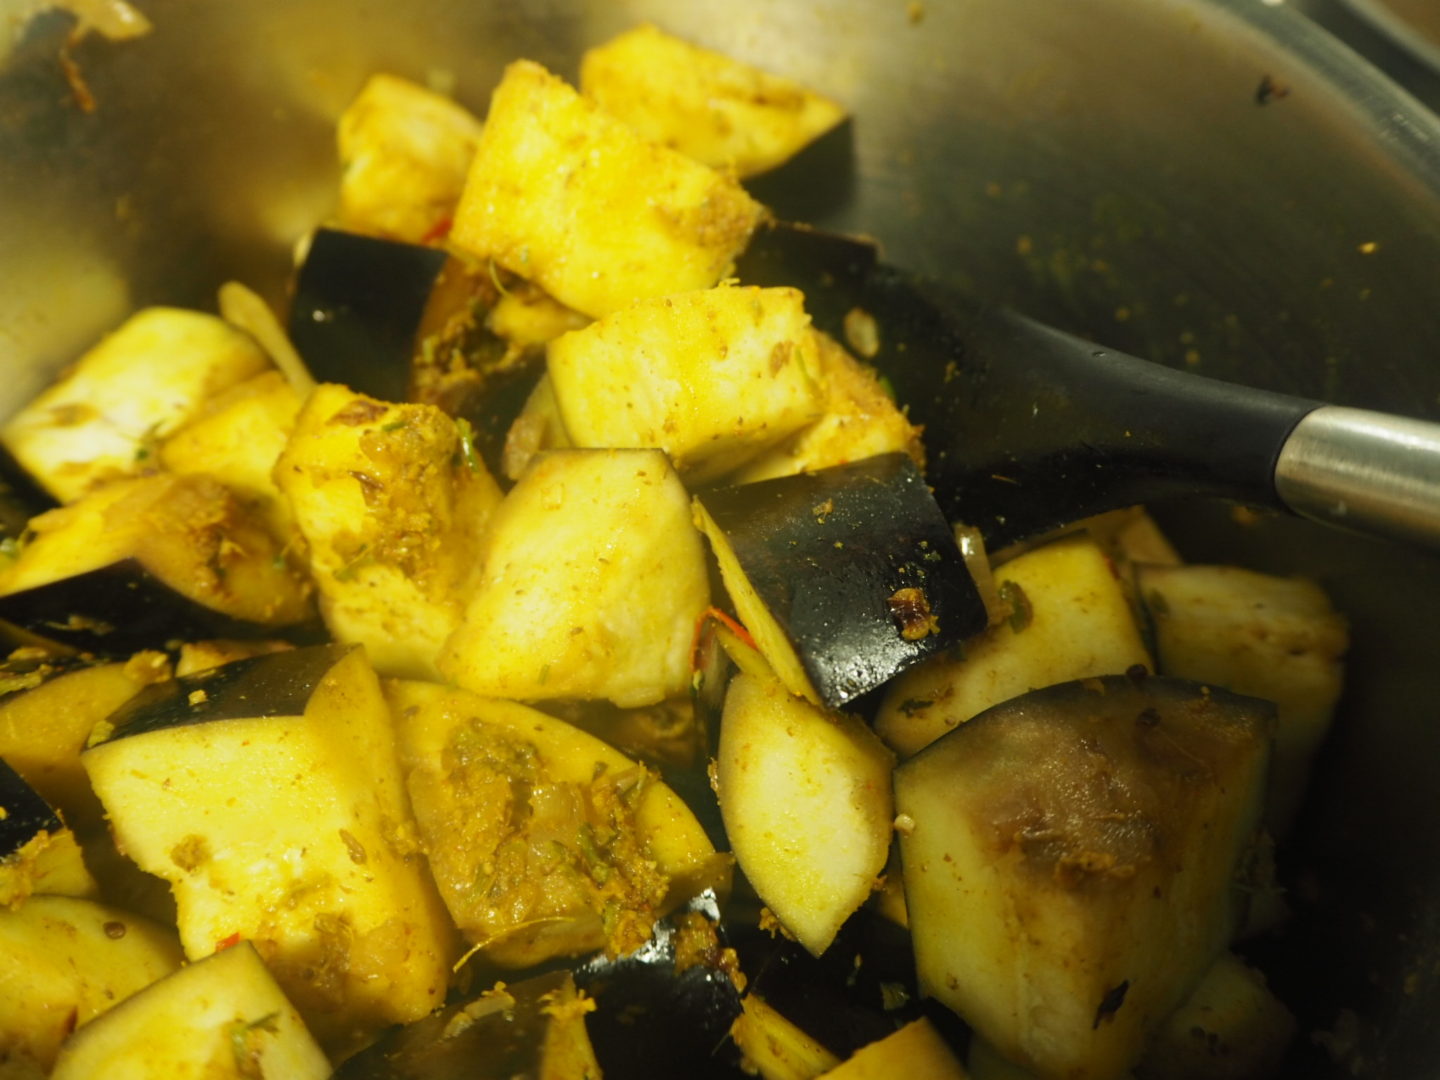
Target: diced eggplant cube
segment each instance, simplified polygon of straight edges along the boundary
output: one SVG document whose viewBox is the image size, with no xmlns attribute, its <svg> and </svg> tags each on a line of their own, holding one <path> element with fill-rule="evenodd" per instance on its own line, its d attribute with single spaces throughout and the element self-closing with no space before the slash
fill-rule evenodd
<svg viewBox="0 0 1440 1080">
<path fill-rule="evenodd" d="M 334 667 L 349 647 L 333 644 L 281 652 L 237 661 L 188 676 L 155 684 L 112 713 L 95 745 L 133 736 L 189 725 L 236 719 L 302 715 L 322 678 Z"/>
<path fill-rule="evenodd" d="M 648 139 L 672 147 L 715 168 L 733 168 L 741 178 L 763 173 L 780 165 L 846 118 L 843 107 L 790 79 L 767 73 L 743 62 L 666 34 L 653 25 L 643 24 L 585 52 L 581 67 L 582 93 Z"/>
<path fill-rule="evenodd" d="M 566 432 L 578 447 L 655 447 L 663 449 L 692 484 L 715 480 L 820 417 L 824 402 L 815 337 L 799 290 L 787 288 L 717 287 L 641 300 L 549 344 L 548 372 Z"/>
<path fill-rule="evenodd" d="M 1294 1014 L 1272 993 L 1262 973 L 1228 951 L 1218 958 L 1189 999 L 1159 1028 L 1134 1073 L 1137 1080 L 1263 1080 L 1275 1076 L 1298 1027 Z"/>
<path fill-rule="evenodd" d="M 781 680 L 792 692 L 829 707 L 837 707 L 884 683 L 909 666 L 962 640 L 986 626 L 986 610 L 950 528 L 913 461 L 905 454 L 888 454 L 828 469 L 704 492 L 697 497 L 698 517 L 711 542 L 736 611 Z"/>
<path fill-rule="evenodd" d="M 418 244 L 444 233 L 460 195 L 481 127 L 479 120 L 449 97 L 394 75 L 379 73 L 372 75 L 338 120 L 336 136 L 342 167 L 338 214 L 346 225 Z"/>
<path fill-rule="evenodd" d="M 765 211 L 731 177 L 647 140 L 537 64 L 523 60 L 510 64 L 494 93 L 450 237 L 456 247 L 537 283 L 562 304 L 594 317 L 622 308 L 635 300 L 709 287 L 725 277 Z"/>
<path fill-rule="evenodd" d="M 32 535 L 9 564 L 0 564 L 0 619 L 47 639 L 110 656 L 123 656 L 179 638 L 271 636 L 313 618 L 308 583 L 286 563 L 278 543 L 226 488 L 209 476 L 158 474 L 113 482 L 30 522 Z"/>
<path fill-rule="evenodd" d="M 895 795 L 905 887 L 920 990 L 951 1008 L 1005 1056 L 1043 1077 L 1088 1080 L 1120 1076 L 1135 1065 L 1149 1037 L 1192 992 L 1229 942 L 1244 913 L 1243 866 L 1259 833 L 1276 711 L 1271 703 L 1182 680 L 1110 676 L 1048 686 L 994 707 L 935 741 L 895 771 Z"/>
<path fill-rule="evenodd" d="M 597 738 L 519 703 L 485 698 L 434 683 L 392 679 L 385 688 L 394 715 L 401 760 L 421 842 L 441 894 L 456 925 L 487 962 L 506 969 L 523 968 L 560 956 L 584 954 L 603 947 L 618 955 L 642 946 L 658 916 L 707 888 L 729 889 L 730 858 L 716 853 L 699 822 L 676 794 L 652 778 L 646 770 Z"/>
<path fill-rule="evenodd" d="M 1316 582 L 1303 578 L 1271 575 L 1233 566 L 1186 565 L 1137 567 L 1136 584 L 1152 630 L 1160 672 L 1180 678 L 1201 680 L 1277 703 L 1278 723 L 1266 823 L 1275 836 L 1284 837 L 1300 808 L 1313 759 L 1331 725 L 1344 680 L 1343 657 L 1349 645 L 1348 624 Z"/>
<path fill-rule="evenodd" d="M 92 1078 L 179 1077 L 284 1077 L 288 1080 L 322 1080 L 331 1074 L 329 1062 L 255 950 L 245 941 L 155 981 L 76 1033 L 62 1046 L 53 1075 L 56 1080 L 88 1080 Z"/>
<path fill-rule="evenodd" d="M 79 832 L 103 826 L 102 813 L 78 758 L 94 726 L 155 678 L 169 674 L 168 662 L 158 653 L 150 655 L 157 665 L 122 662 L 97 664 L 70 657 L 58 660 L 13 658 L 0 664 L 0 756 Z"/>
<path fill-rule="evenodd" d="M 383 1028 L 423 1017 L 443 1001 L 455 946 L 454 932 L 419 853 L 385 699 L 362 648 L 330 645 L 253 657 L 151 687 L 112 716 L 113 727 L 81 756 L 120 845 L 143 870 L 167 879 L 174 893 L 186 956 L 195 961 L 238 940 L 250 940 L 327 1052 L 343 1055 L 367 1043 Z"/>
<path fill-rule="evenodd" d="M 216 394 L 270 367 L 268 356 L 249 335 L 212 314 L 154 306 L 139 311 L 80 357 L 63 375 L 0 426 L 0 439 L 34 481 L 61 502 L 72 502 L 99 484 L 153 470 L 155 444 L 195 417 Z"/>
<path fill-rule="evenodd" d="M 487 518 L 500 497 L 500 490 L 481 462 L 475 460 L 457 424 L 433 405 L 386 403 L 332 383 L 322 383 L 311 392 L 273 472 L 296 523 L 327 627 L 335 640 L 363 644 L 376 670 L 388 675 L 434 677 L 433 657 L 457 624 Z"/>
<path fill-rule="evenodd" d="M 724 824 L 739 866 L 777 921 L 809 951 L 818 956 L 830 946 L 844 921 L 866 901 L 887 860 L 894 812 L 890 780 L 894 757 L 859 717 L 827 711 L 792 695 L 779 681 L 741 673 L 730 680 L 713 777 Z"/>
<path fill-rule="evenodd" d="M 49 1075 L 63 1044 L 86 1038 L 91 1026 L 147 986 L 179 969 L 184 958 L 173 930 L 114 907 L 70 896 L 33 896 L 15 910 L 0 911 L 0 1074 L 11 1080 L 28 1080 Z M 113 1080 L 118 1074 L 97 1069 L 68 1075 Z M 177 1075 L 161 1069 L 148 1075 Z"/>
<path fill-rule="evenodd" d="M 874 723 L 876 731 L 901 757 L 910 755 L 983 710 L 1034 689 L 1086 677 L 1121 674 L 1138 665 L 1152 671 L 1155 666 L 1146 648 L 1126 590 L 1101 547 L 1084 533 L 1058 540 L 1009 560 L 994 571 L 999 595 L 1010 609 L 1008 616 L 965 643 L 963 650 L 939 656 L 912 669 L 888 686 Z"/>
<path fill-rule="evenodd" d="M 623 707 L 649 705 L 686 692 L 690 684 L 690 650 L 696 624 L 710 603 L 704 544 L 693 524 L 689 497 L 665 455 L 657 450 L 553 450 L 537 457 L 490 518 L 476 585 L 466 600 L 462 619 L 436 660 L 442 675 L 480 695 L 535 701 L 558 698 L 606 698 Z"/>
</svg>

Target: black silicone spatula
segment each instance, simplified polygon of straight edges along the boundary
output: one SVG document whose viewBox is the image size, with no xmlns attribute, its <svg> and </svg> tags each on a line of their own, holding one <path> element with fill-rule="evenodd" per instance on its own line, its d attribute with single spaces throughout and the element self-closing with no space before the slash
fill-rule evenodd
<svg viewBox="0 0 1440 1080">
<path fill-rule="evenodd" d="M 1218 496 L 1286 510 L 1339 527 L 1440 549 L 1440 425 L 1312 401 L 1209 379 L 1119 353 L 999 308 L 927 284 L 878 261 L 875 246 L 860 240 L 779 224 L 759 233 L 738 269 L 743 282 L 801 286 L 817 326 L 839 337 L 846 314 L 859 308 L 875 319 L 882 348 L 875 360 L 916 422 L 924 425 L 929 462 L 926 475 L 948 515 L 979 528 L 993 549 L 1101 511 L 1179 495 Z"/>
</svg>

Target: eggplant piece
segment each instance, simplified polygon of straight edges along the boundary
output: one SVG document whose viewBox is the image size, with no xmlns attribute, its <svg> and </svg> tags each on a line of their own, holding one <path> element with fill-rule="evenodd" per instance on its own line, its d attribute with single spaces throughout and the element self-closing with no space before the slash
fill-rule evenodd
<svg viewBox="0 0 1440 1080">
<path fill-rule="evenodd" d="M 843 107 L 789 78 L 771 74 L 728 56 L 689 43 L 646 23 L 586 51 L 581 61 L 580 85 L 584 95 L 649 139 L 674 148 L 715 168 L 733 168 L 737 176 L 745 178 L 774 169 L 846 119 Z"/>
<path fill-rule="evenodd" d="M 892 452 L 907 452 L 923 470 L 925 460 L 920 428 L 911 423 L 902 407 L 897 404 L 873 368 L 859 361 L 826 333 L 815 331 L 818 377 L 823 393 L 823 412 L 819 419 L 755 458 L 729 477 L 729 484 L 746 483 L 828 467 Z"/>
<path fill-rule="evenodd" d="M 692 522 L 690 498 L 664 454 L 656 450 L 570 450 L 542 454 L 502 501 L 490 521 L 477 583 L 466 600 L 462 621 L 435 662 L 444 677 L 480 695 L 533 701 L 557 698 L 605 698 L 623 707 L 650 705 L 687 692 L 690 684 L 690 649 L 696 624 L 710 601 L 704 544 Z"/>
<path fill-rule="evenodd" d="M 180 678 L 156 683 L 113 712 L 91 741 L 91 750 L 129 737 L 194 725 L 238 719 L 302 716 L 325 676 L 351 648 L 340 644 L 327 644 L 247 658 Z"/>
<path fill-rule="evenodd" d="M 296 279 L 288 332 L 318 382 L 340 383 L 359 393 L 387 402 L 412 401 L 433 406 L 470 424 L 474 448 L 491 472 L 501 476 L 505 434 L 543 373 L 545 337 L 582 326 L 585 318 L 566 310 L 528 283 L 499 273 L 487 263 L 474 264 L 446 255 L 445 250 L 330 229 L 319 229 Z"/>
<path fill-rule="evenodd" d="M 678 911 L 657 922 L 650 938 L 641 948 L 621 957 L 597 955 L 575 970 L 576 983 L 595 999 L 597 1007 L 587 1021 L 596 1056 L 606 1075 L 618 1077 L 739 1077 L 738 1060 L 725 1035 L 742 1011 L 736 956 L 727 943 L 715 891 L 707 890 Z"/>
<path fill-rule="evenodd" d="M 184 957 L 173 930 L 132 914 L 88 900 L 58 896 L 34 896 L 16 911 L 0 911 L 0 1070 L 8 1079 L 47 1076 L 65 1039 L 77 1027 L 83 1032 L 86 1026 L 145 987 L 179 969 Z M 117 1074 L 97 1071 L 85 1074 L 87 1079 Z"/>
<path fill-rule="evenodd" d="M 1137 666 L 1153 671 L 1155 666 L 1145 645 L 1128 593 L 1099 544 L 1083 533 L 1058 540 L 1008 560 L 994 571 L 997 593 L 1008 608 L 1007 617 L 966 642 L 962 650 L 938 656 L 907 671 L 887 687 L 874 723 L 877 733 L 904 758 L 985 709 L 1034 689 L 1086 677 L 1121 674 Z"/>
<path fill-rule="evenodd" d="M 249 335 L 213 315 L 175 308 L 154 307 L 141 310 L 84 354 L 66 373 L 0 426 L 0 438 L 35 481 L 61 502 L 71 502 L 98 484 L 152 470 L 157 442 L 200 413 L 207 402 L 217 393 L 270 367 L 270 359 Z"/>
<path fill-rule="evenodd" d="M 1136 588 L 1153 633 L 1161 673 L 1221 685 L 1236 692 L 1275 701 L 1279 713 L 1268 801 L 1267 826 L 1279 838 L 1289 830 L 1301 805 L 1311 764 L 1329 729 L 1342 688 L 1349 635 L 1346 619 L 1336 611 L 1319 583 L 1303 578 L 1268 575 L 1237 566 L 1143 566 L 1136 569 Z"/>
<path fill-rule="evenodd" d="M 522 60 L 509 65 L 495 91 L 450 236 L 454 246 L 532 280 L 563 304 L 596 318 L 636 300 L 707 288 L 723 279 L 764 213 L 733 178 L 643 138 L 534 62 Z"/>
<path fill-rule="evenodd" d="M 867 900 L 888 856 L 894 811 L 889 778 L 895 758 L 859 717 L 829 712 L 793 695 L 776 679 L 740 674 L 731 679 L 724 709 L 715 772 L 715 785 L 722 816 L 739 867 L 782 926 L 815 956 L 827 950 L 845 920 Z"/>
<path fill-rule="evenodd" d="M 810 1080 L 830 1072 L 841 1064 L 840 1060 L 817 1040 L 773 1008 L 758 994 L 751 992 L 744 999 L 742 1012 L 730 1029 L 730 1038 L 741 1051 L 744 1071 L 761 1076 L 765 1080 Z"/>
<path fill-rule="evenodd" d="M 801 293 L 794 288 L 718 287 L 640 300 L 550 344 L 546 367 L 565 430 L 577 447 L 663 448 L 676 468 L 692 484 L 714 481 L 821 417 L 825 401 L 817 343 Z"/>
<path fill-rule="evenodd" d="M 337 143 L 342 166 L 338 214 L 344 224 L 417 244 L 443 236 L 458 201 L 481 128 L 479 120 L 451 98 L 404 79 L 384 73 L 372 75 L 341 116 L 337 125 Z"/>
<path fill-rule="evenodd" d="M 96 1078 L 203 1077 L 225 1080 L 325 1080 L 332 1074 L 329 1062 L 251 944 L 244 941 L 199 961 L 191 963 L 145 987 L 93 1022 L 79 1029 L 61 1048 L 51 1080 L 92 1080 Z"/>
<path fill-rule="evenodd" d="M 318 382 L 339 383 L 383 401 L 400 402 L 408 400 L 411 362 L 417 334 L 435 283 L 449 256 L 443 249 L 408 244 L 324 227 L 316 231 L 297 276 L 287 328 L 291 340 Z"/>
<path fill-rule="evenodd" d="M 1245 862 L 1259 832 L 1275 717 L 1273 704 L 1180 680 L 1115 676 L 1059 684 L 998 705 L 942 737 L 895 770 L 896 803 L 908 909 L 920 990 L 957 1012 L 1004 1055 L 1045 1078 L 1112 1078 L 1134 1066 L 1150 1034 L 1190 995 L 1243 921 Z"/>
<path fill-rule="evenodd" d="M 757 901 L 737 884 L 736 895 L 726 912 L 725 932 L 748 979 L 746 993 L 758 996 L 841 1061 L 894 1031 L 897 1026 L 930 1014 L 947 1040 L 954 1042 L 964 1036 L 963 1026 L 945 1009 L 923 1000 L 917 991 L 913 955 L 905 929 L 864 909 L 844 924 L 831 947 L 818 958 L 784 935 L 776 935 Z"/>
<path fill-rule="evenodd" d="M 1298 1027 L 1295 1018 L 1270 990 L 1263 975 L 1230 952 L 1219 956 L 1189 999 L 1157 1031 L 1135 1071 L 1136 1080 L 1267 1080 L 1275 1074 Z"/>
<path fill-rule="evenodd" d="M 476 1080 L 481 1077 L 509 1080 L 597 1080 L 602 1074 L 588 1035 L 586 1015 L 592 1003 L 579 994 L 570 971 L 556 970 L 512 984 L 501 984 L 466 1001 L 456 1002 L 431 1015 L 395 1031 L 344 1063 L 334 1074 L 334 1080 Z"/>
<path fill-rule="evenodd" d="M 716 852 L 687 806 L 645 769 L 595 737 L 519 703 L 486 698 L 439 684 L 394 680 L 387 683 L 407 786 L 430 868 L 455 923 L 485 960 L 503 968 L 523 968 L 558 956 L 586 954 L 602 946 L 616 955 L 644 944 L 657 917 L 710 886 L 727 892 L 732 860 Z"/>
<path fill-rule="evenodd" d="M 291 437 L 275 464 L 274 478 L 305 541 L 304 552 L 318 592 L 322 616 L 336 640 L 363 644 L 375 668 L 388 676 L 435 677 L 434 656 L 459 624 L 463 599 L 470 590 L 485 525 L 502 494 L 487 470 L 469 453 L 458 424 L 432 405 L 385 403 L 331 382 L 316 386 L 297 417 Z"/>
<path fill-rule="evenodd" d="M 823 1075 L 824 1080 L 886 1080 L 903 1075 L 909 1080 L 968 1080 L 968 1074 L 949 1045 L 940 1035 L 928 1019 L 922 1018 L 906 1025 L 885 1038 L 867 1045 L 839 1066 Z"/>
<path fill-rule="evenodd" d="M 282 498 L 272 475 L 275 463 L 288 439 L 305 395 L 278 371 L 271 370 L 231 387 L 212 401 L 203 414 L 171 435 L 159 448 L 159 461 L 166 470 L 175 473 L 206 473 L 225 484 L 242 502 L 269 526 L 275 537 L 283 542 L 298 540 L 287 502 Z"/>
<path fill-rule="evenodd" d="M 271 636 L 286 631 L 300 637 L 314 630 L 309 583 L 286 563 L 278 544 L 225 487 L 207 476 L 156 475 L 107 483 L 73 503 L 31 520 L 31 535 L 14 560 L 0 569 L 0 618 L 44 638 L 107 656 L 124 656 L 180 638 Z"/>
<path fill-rule="evenodd" d="M 257 656 L 150 687 L 116 712 L 82 759 L 121 846 L 142 869 L 170 881 L 187 956 L 196 960 L 237 939 L 251 940 L 317 1037 L 333 1054 L 352 1051 L 388 1025 L 424 1017 L 443 1000 L 458 942 L 417 848 L 388 709 L 376 677 L 360 647 L 327 645 Z"/>
<path fill-rule="evenodd" d="M 9 693 L 0 692 L 0 755 L 58 814 L 69 829 L 53 836 L 40 861 L 70 866 L 63 878 L 36 872 L 34 891 L 88 896 L 95 891 L 120 908 L 142 914 L 163 925 L 174 925 L 175 907 L 165 883 L 141 870 L 119 853 L 79 757 L 93 729 L 144 687 L 170 676 L 170 662 L 162 653 L 147 653 L 123 662 L 100 664 L 78 658 L 10 660 L 0 666 L 0 687 L 11 686 Z"/>
<path fill-rule="evenodd" d="M 64 827 L 54 809 L 4 760 L 0 759 L 0 819 L 0 860 L 7 860 L 19 853 L 35 838 L 48 832 L 58 832 Z"/>
<path fill-rule="evenodd" d="M 170 677 L 168 658 L 152 652 L 125 662 L 99 664 L 70 660 L 57 662 L 49 660 L 11 661 L 4 665 L 0 680 L 0 691 L 8 683 L 13 689 L 8 693 L 0 692 L 0 756 L 76 829 L 84 832 L 104 825 L 102 812 L 79 758 L 94 727 L 150 683 Z"/>
<path fill-rule="evenodd" d="M 0 907 L 17 908 L 36 893 L 83 897 L 93 897 L 98 890 L 72 832 L 65 826 L 57 812 L 4 760 L 0 757 Z"/>
<path fill-rule="evenodd" d="M 696 497 L 697 519 L 710 542 L 738 615 L 786 688 L 814 703 L 835 708 L 884 683 L 908 667 L 961 641 L 986 626 L 988 614 L 951 530 L 914 462 L 905 454 L 889 454 L 823 470 L 703 492 Z"/>
</svg>

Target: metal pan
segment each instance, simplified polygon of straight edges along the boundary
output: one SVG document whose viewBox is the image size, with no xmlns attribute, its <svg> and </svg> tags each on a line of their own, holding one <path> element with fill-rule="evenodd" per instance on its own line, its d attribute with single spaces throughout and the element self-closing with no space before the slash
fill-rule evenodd
<svg viewBox="0 0 1440 1080">
<path fill-rule="evenodd" d="M 211 307 L 218 283 L 238 276 L 280 300 L 293 240 L 327 210 L 335 180 L 332 123 L 365 74 L 378 68 L 446 84 L 478 111 L 506 59 L 525 54 L 572 76 L 581 48 L 641 19 L 815 84 L 850 105 L 856 118 L 845 135 L 757 188 L 782 216 L 878 237 L 888 260 L 1119 349 L 1225 379 L 1364 408 L 1440 418 L 1440 122 L 1287 5 L 1240 0 L 940 0 L 921 2 L 732 0 L 723 7 L 656 0 L 536 0 L 532 2 L 317 0 L 149 0 L 150 35 L 117 43 L 92 34 L 66 48 L 96 106 L 83 112 L 59 62 L 73 21 L 58 11 L 23 20 L 35 4 L 4 0 L 0 100 L 0 416 L 134 306 L 160 301 Z M 1411 1077 L 1435 1072 L 1440 1052 L 1440 785 L 1433 780 L 1440 753 L 1440 564 L 1427 556 L 1277 518 L 1241 526 L 1223 503 L 1186 503 L 1159 510 L 1187 556 L 1318 575 L 1352 619 L 1355 647 L 1343 714 L 1287 860 L 1297 918 L 1268 959 L 1277 988 L 1301 1016 L 1290 1076 Z"/>
</svg>

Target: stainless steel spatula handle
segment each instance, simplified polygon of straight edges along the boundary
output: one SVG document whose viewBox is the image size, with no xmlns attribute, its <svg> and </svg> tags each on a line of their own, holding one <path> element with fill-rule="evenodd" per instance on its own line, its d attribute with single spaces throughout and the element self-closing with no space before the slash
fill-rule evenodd
<svg viewBox="0 0 1440 1080">
<path fill-rule="evenodd" d="M 1275 468 L 1275 491 L 1293 512 L 1323 523 L 1376 536 L 1412 542 L 1440 551 L 1440 424 L 1341 406 L 1323 405 L 1301 418 L 1279 452 Z"/>
</svg>

